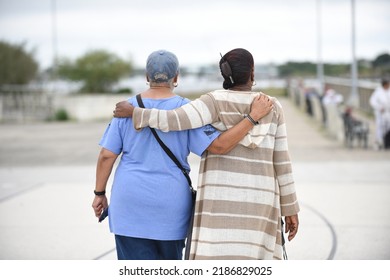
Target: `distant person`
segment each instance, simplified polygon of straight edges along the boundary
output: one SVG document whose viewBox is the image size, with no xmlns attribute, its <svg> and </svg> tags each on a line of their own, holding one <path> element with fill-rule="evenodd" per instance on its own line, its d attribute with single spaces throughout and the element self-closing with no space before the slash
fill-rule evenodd
<svg viewBox="0 0 390 280">
<path fill-rule="evenodd" d="M 311 87 L 308 87 L 304 92 L 305 99 L 306 105 L 306 111 L 311 117 L 314 116 L 313 105 L 312 106 L 313 99 L 317 99 L 320 100 L 320 97 L 316 89 Z"/>
<path fill-rule="evenodd" d="M 389 79 L 382 79 L 381 86 L 377 87 L 371 96 L 369 101 L 371 106 L 374 110 L 376 127 L 376 145 L 379 149 L 384 148 L 388 149 L 390 146 L 389 140 L 390 136 L 390 89 Z"/>
<path fill-rule="evenodd" d="M 321 98 L 321 107 L 323 115 L 323 123 L 328 126 L 331 121 L 329 119 L 331 116 L 328 115 L 329 111 L 329 106 L 339 106 L 343 101 L 343 96 L 337 92 L 332 88 L 328 85 L 325 86 L 325 91 L 322 97 Z"/>
<path fill-rule="evenodd" d="M 186 178 L 181 171 L 166 154 L 152 134 L 150 129 L 145 129 L 137 133 L 130 118 L 113 118 L 108 126 L 100 142 L 102 148 L 97 162 L 95 194 L 92 205 L 95 214 L 98 218 L 108 206 L 108 201 L 105 193 L 108 180 L 118 155 L 122 154 L 119 165 L 116 170 L 112 187 L 108 213 L 110 229 L 115 236 L 117 256 L 121 260 L 178 260 L 182 259 L 182 253 L 189 226 L 190 212 L 192 205 L 191 192 Z M 209 125 L 203 126 L 197 129 L 175 132 L 164 133 L 158 132 L 161 139 L 171 150 L 189 173 L 190 169 L 187 159 L 190 152 L 201 156 L 207 150 L 214 154 L 225 153 L 233 148 L 247 133 L 254 125 L 245 117 L 233 127 L 221 134 L 216 129 Z M 169 110 L 182 106 L 190 101 L 174 94 L 173 90 L 177 84 L 179 69 L 179 63 L 176 56 L 172 53 L 164 50 L 160 50 L 150 54 L 147 60 L 146 67 L 147 80 L 149 87 L 141 96 L 146 107 Z M 259 119 L 270 111 L 272 104 L 263 97 L 254 100 L 249 116 L 255 120 Z M 135 106 L 139 106 L 135 96 L 128 101 Z"/>
<path fill-rule="evenodd" d="M 199 173 L 197 198 L 190 259 L 283 259 L 283 234 L 282 217 L 285 217 L 285 231 L 288 235 L 288 240 L 292 240 L 297 234 L 299 223 L 298 219 L 299 205 L 297 200 L 287 142 L 286 125 L 282 107 L 276 99 L 269 97 L 274 105 L 273 110 L 258 122 L 249 115 L 251 102 L 259 96 L 266 96 L 262 93 L 252 91 L 254 80 L 254 61 L 251 53 L 244 49 L 232 49 L 222 57 L 219 64 L 223 80 L 223 89 L 213 91 L 177 109 L 168 111 L 152 109 L 148 110 L 135 107 L 126 102 L 120 102 L 115 110 L 118 117 L 133 116 L 133 123 L 136 129 L 149 126 L 168 131 L 191 129 L 211 124 L 220 131 L 224 131 L 245 119 L 250 121 L 254 126 L 235 148 L 225 155 L 218 155 L 210 151 L 203 152 Z"/>
<path fill-rule="evenodd" d="M 328 86 L 326 86 L 326 89 L 322 98 L 322 102 L 324 106 L 331 104 L 339 105 L 340 104 L 343 102 L 343 96 L 335 91 L 334 89 Z"/>
<path fill-rule="evenodd" d="M 349 147 L 352 147 L 355 140 L 355 139 L 359 141 L 359 143 L 363 143 L 364 148 L 367 148 L 368 145 L 368 141 L 369 127 L 367 123 L 354 117 L 352 107 L 348 106 L 342 114 L 342 116 L 344 123 L 344 133 L 346 145 Z"/>
</svg>

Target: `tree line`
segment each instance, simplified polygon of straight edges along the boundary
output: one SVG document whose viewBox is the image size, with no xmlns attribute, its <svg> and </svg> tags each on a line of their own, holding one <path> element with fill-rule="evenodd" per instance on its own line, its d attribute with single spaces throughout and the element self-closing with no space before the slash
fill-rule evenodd
<svg viewBox="0 0 390 280">
<path fill-rule="evenodd" d="M 62 79 L 67 79 L 71 81 L 80 81 L 83 85 L 79 91 L 89 93 L 87 92 L 99 93 L 112 92 L 113 85 L 123 77 L 129 76 L 137 72 L 132 61 L 126 61 L 115 54 L 106 50 L 92 50 L 75 59 L 63 58 L 58 59 L 53 67 L 45 70 L 50 76 Z M 0 41 L 0 87 L 6 85 L 26 85 L 43 73 L 39 69 L 39 64 L 34 57 L 34 52 L 26 49 L 26 43 L 16 44 L 12 44 L 4 41 Z M 379 78 L 386 75 L 390 75 L 390 57 L 389 53 L 384 53 L 379 55 L 374 60 L 358 60 L 358 67 L 359 77 Z M 296 76 L 304 77 L 309 76 L 316 76 L 317 64 L 312 62 L 295 62 L 291 61 L 277 66 L 279 77 L 284 78 Z M 350 75 L 350 64 L 336 64 L 324 63 L 324 74 L 330 76 L 346 76 Z"/>
</svg>

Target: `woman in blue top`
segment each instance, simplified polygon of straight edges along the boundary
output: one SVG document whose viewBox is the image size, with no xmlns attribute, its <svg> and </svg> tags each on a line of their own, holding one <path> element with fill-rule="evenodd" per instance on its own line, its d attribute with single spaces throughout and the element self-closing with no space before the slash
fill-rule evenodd
<svg viewBox="0 0 390 280">
<path fill-rule="evenodd" d="M 106 185 L 117 157 L 122 154 L 120 162 L 116 170 L 110 197 L 109 218 L 110 231 L 115 234 L 116 247 L 118 259 L 144 260 L 149 259 L 182 259 L 182 253 L 189 224 L 190 212 L 192 206 L 191 195 L 187 180 L 180 170 L 166 154 L 152 134 L 150 129 L 134 130 L 131 118 L 113 118 L 99 143 L 102 147 L 97 164 L 95 194 L 92 206 L 97 218 L 108 205 L 105 193 Z M 246 134 L 253 127 L 252 123 L 245 118 L 239 124 L 222 134 L 209 125 L 198 129 L 165 133 L 157 131 L 162 140 L 171 150 L 186 170 L 191 170 L 186 158 L 191 152 L 200 156 L 207 149 L 213 153 L 220 154 L 230 151 Z M 179 65 L 177 58 L 173 53 L 161 49 L 149 55 L 146 67 L 146 76 L 150 88 L 141 94 L 145 107 L 167 110 L 174 109 L 190 101 L 172 93 L 177 84 Z M 263 98 L 259 98 L 252 105 L 251 117 L 257 121 L 271 110 L 272 104 Z M 139 106 L 134 96 L 128 100 L 133 106 Z"/>
</svg>

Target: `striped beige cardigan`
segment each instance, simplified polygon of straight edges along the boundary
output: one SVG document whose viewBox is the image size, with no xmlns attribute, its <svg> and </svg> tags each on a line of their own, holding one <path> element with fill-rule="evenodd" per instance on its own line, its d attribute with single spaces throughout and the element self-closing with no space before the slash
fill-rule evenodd
<svg viewBox="0 0 390 280">
<path fill-rule="evenodd" d="M 282 108 L 277 99 L 273 98 L 274 109 L 266 116 L 249 132 L 233 150 L 224 155 L 216 155 L 205 151 L 201 159 L 197 190 L 198 188 L 190 259 L 282 259 L 283 253 L 281 242 L 281 216 L 290 216 L 299 212 L 287 142 L 286 127 Z M 133 115 L 133 122 L 136 129 L 148 126 L 154 127 L 165 131 L 182 130 L 200 127 L 207 124 L 211 124 L 219 130 L 223 131 L 230 128 L 242 120 L 244 115 L 250 113 L 250 105 L 254 97 L 260 93 L 218 90 L 203 95 L 198 99 L 174 110 L 169 111 L 135 108 Z"/>
</svg>

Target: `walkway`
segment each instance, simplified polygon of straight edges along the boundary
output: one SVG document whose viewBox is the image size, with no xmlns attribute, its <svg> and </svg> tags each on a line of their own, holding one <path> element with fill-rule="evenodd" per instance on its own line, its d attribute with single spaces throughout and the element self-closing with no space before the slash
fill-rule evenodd
<svg viewBox="0 0 390 280">
<path fill-rule="evenodd" d="M 49 123 L 25 125 L 0 125 L 0 213 L 0 259 L 30 259 L 47 260 L 52 259 L 69 260 L 116 259 L 113 236 L 109 233 L 107 220 L 98 225 L 91 207 L 95 177 L 95 165 L 99 149 L 97 143 L 107 124 L 101 123 Z M 298 195 L 301 203 L 300 228 L 296 239 L 286 245 L 289 259 L 307 260 L 336 259 L 390 259 L 390 206 L 388 202 L 390 195 L 390 152 L 359 149 L 349 149 L 327 137 L 314 121 L 295 108 L 289 100 L 281 99 L 286 115 L 290 150 Z M 195 186 L 199 158 L 190 156 L 193 168 L 192 177 Z"/>
</svg>

